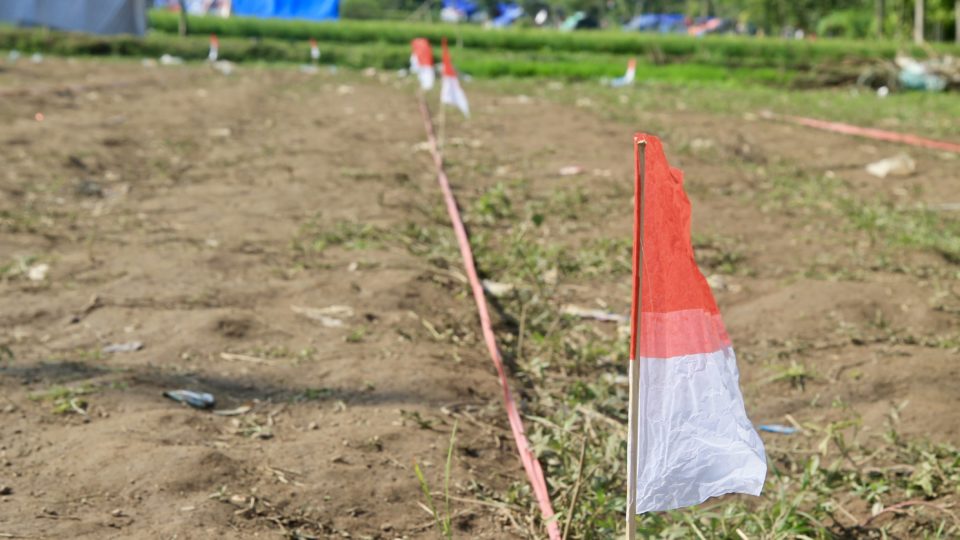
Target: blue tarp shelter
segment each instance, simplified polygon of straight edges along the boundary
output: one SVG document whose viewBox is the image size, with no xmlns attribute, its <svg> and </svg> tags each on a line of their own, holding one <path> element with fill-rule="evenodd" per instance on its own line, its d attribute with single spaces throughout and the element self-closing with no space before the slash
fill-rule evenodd
<svg viewBox="0 0 960 540">
<path fill-rule="evenodd" d="M 130 34 L 143 35 L 146 30 L 146 0 L 0 0 L 0 21 L 7 22 L 20 26 L 42 26 L 58 30 L 77 31 L 99 34 Z"/>
<path fill-rule="evenodd" d="M 499 2 L 498 5 L 498 9 L 500 13 L 497 17 L 493 19 L 492 24 L 495 27 L 505 27 L 510 25 L 522 16 L 524 12 L 523 8 L 519 4 Z"/>
<path fill-rule="evenodd" d="M 623 27 L 626 30 L 641 31 L 657 31 L 662 33 L 666 33 L 684 30 L 685 18 L 683 14 L 643 14 L 635 17 Z"/>
<path fill-rule="evenodd" d="M 266 18 L 286 18 L 320 20 L 339 20 L 339 0 L 232 0 L 232 14 L 239 16 L 248 16 Z"/>
<path fill-rule="evenodd" d="M 478 7 L 476 3 L 470 0 L 443 0 L 442 5 L 445 8 L 451 8 L 463 13 L 468 17 L 470 17 L 478 11 Z"/>
</svg>

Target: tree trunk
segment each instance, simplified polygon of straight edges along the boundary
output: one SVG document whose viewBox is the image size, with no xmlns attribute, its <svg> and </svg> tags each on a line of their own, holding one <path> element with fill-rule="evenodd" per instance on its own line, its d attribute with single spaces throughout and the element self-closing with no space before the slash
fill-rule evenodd
<svg viewBox="0 0 960 540">
<path fill-rule="evenodd" d="M 884 37 L 885 6 L 885 0 L 876 0 L 876 7 L 877 29 L 877 37 L 881 39 Z M 956 1 L 960 4 L 960 0 Z"/>
<path fill-rule="evenodd" d="M 955 0 L 955 42 L 960 45 L 960 0 Z"/>
<path fill-rule="evenodd" d="M 916 44 L 920 44 L 924 42 L 924 18 L 925 20 L 924 0 L 915 0 L 914 26 L 913 38 Z"/>
<path fill-rule="evenodd" d="M 186 0 L 179 0 L 180 13 L 179 20 L 178 30 L 180 36 L 186 36 L 188 32 L 187 17 L 187 11 Z"/>
</svg>

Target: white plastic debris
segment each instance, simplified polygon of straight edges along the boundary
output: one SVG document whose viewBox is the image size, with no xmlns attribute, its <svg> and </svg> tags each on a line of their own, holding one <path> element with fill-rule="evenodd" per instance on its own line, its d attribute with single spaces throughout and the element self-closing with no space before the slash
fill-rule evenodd
<svg viewBox="0 0 960 540">
<path fill-rule="evenodd" d="M 217 60 L 212 63 L 213 68 L 220 73 L 226 76 L 231 75 L 235 68 L 233 63 L 229 61 L 225 60 Z"/>
<path fill-rule="evenodd" d="M 143 342 L 137 341 L 130 341 L 132 342 L 112 344 L 106 346 L 101 350 L 104 354 L 128 352 L 133 352 L 141 350 L 144 346 Z"/>
<path fill-rule="evenodd" d="M 496 282 L 488 280 L 482 280 L 483 288 L 491 295 L 498 298 L 502 297 L 510 293 L 514 290 L 514 284 Z"/>
<path fill-rule="evenodd" d="M 164 54 L 160 57 L 159 62 L 160 64 L 166 66 L 181 65 L 185 62 L 182 58 L 174 56 L 168 54 Z"/>
<path fill-rule="evenodd" d="M 27 270 L 27 277 L 32 281 L 42 281 L 45 279 L 50 267 L 47 263 L 41 263 L 30 266 Z"/>
<path fill-rule="evenodd" d="M 343 321 L 337 317 L 348 318 L 354 316 L 354 311 L 350 306 L 337 305 L 333 305 L 325 308 L 319 308 L 296 306 L 290 306 L 294 312 L 307 318 L 313 320 L 320 322 L 324 327 L 331 328 L 336 328 L 344 326 Z"/>
<path fill-rule="evenodd" d="M 212 128 L 208 130 L 209 137 L 214 138 L 229 138 L 232 134 L 232 130 L 228 127 L 222 127 L 220 128 Z"/>
<path fill-rule="evenodd" d="M 916 171 L 916 163 L 910 156 L 904 153 L 871 163 L 866 168 L 868 173 L 879 178 L 885 178 L 888 176 L 908 176 Z"/>
<path fill-rule="evenodd" d="M 586 308 L 570 304 L 566 304 L 561 309 L 561 313 L 575 317 L 592 319 L 605 322 L 611 322 L 624 323 L 629 321 L 627 316 L 598 309 Z"/>
<path fill-rule="evenodd" d="M 695 138 L 690 141 L 690 149 L 696 152 L 699 152 L 712 149 L 716 147 L 716 143 L 713 139 L 701 138 Z"/>
</svg>

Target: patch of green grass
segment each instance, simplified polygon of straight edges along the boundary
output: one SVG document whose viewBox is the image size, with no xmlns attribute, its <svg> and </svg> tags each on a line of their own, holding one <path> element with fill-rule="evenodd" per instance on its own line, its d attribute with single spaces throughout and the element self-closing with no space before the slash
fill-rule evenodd
<svg viewBox="0 0 960 540">
<path fill-rule="evenodd" d="M 448 447 L 444 471 L 443 487 L 444 505 L 444 512 L 442 513 L 438 510 L 434 502 L 429 485 L 418 463 L 414 461 L 414 470 L 419 484 L 427 504 L 426 508 L 430 511 L 435 521 L 440 533 L 444 538 L 453 539 L 452 516 L 450 510 L 450 482 L 453 452 L 455 445 L 457 426 L 455 422 L 451 432 L 450 441 Z"/>
<path fill-rule="evenodd" d="M 495 186 L 487 190 L 478 197 L 476 199 L 473 205 L 473 211 L 471 217 L 476 216 L 487 223 L 492 223 L 498 220 L 508 218 L 513 216 L 513 210 L 507 188 L 504 183 L 498 182 Z"/>
<path fill-rule="evenodd" d="M 778 373 L 769 379 L 769 382 L 777 382 L 784 381 L 789 382 L 792 387 L 796 389 L 803 390 L 807 382 L 813 378 L 813 373 L 805 366 L 793 360 L 790 365 L 784 368 L 780 369 Z"/>
<path fill-rule="evenodd" d="M 629 275 L 632 270 L 632 239 L 625 238 L 597 238 L 591 239 L 576 252 L 577 265 L 581 273 L 585 275 L 613 275 L 620 276 Z"/>
<path fill-rule="evenodd" d="M 552 193 L 546 205 L 546 213 L 553 220 L 567 220 L 574 221 L 582 215 L 589 201 L 588 192 L 579 186 L 566 189 L 558 189 Z"/>
<path fill-rule="evenodd" d="M 93 386 L 85 385 L 77 387 L 55 386 L 42 393 L 31 394 L 30 399 L 36 401 L 47 401 L 52 403 L 52 407 L 51 411 L 55 414 L 66 414 L 72 412 L 85 415 L 88 407 L 88 403 L 82 396 L 91 395 L 99 390 Z"/>
<path fill-rule="evenodd" d="M 294 396 L 293 400 L 294 402 L 315 401 L 329 398 L 335 395 L 335 390 L 330 388 L 322 387 L 324 388 L 308 388 Z"/>
<path fill-rule="evenodd" d="M 344 338 L 345 342 L 350 343 L 359 343 L 363 341 L 366 336 L 367 332 L 366 328 L 361 326 L 353 330 Z"/>
<path fill-rule="evenodd" d="M 660 123 L 648 113 L 655 111 L 662 114 L 696 112 L 730 115 L 729 122 L 758 122 L 758 130 L 764 121 L 760 116 L 763 111 L 811 117 L 950 140 L 960 140 L 960 125 L 955 120 L 960 114 L 960 101 L 952 93 L 909 92 L 895 93 L 881 100 L 870 90 L 846 87 L 792 90 L 761 84 L 747 84 L 733 71 L 721 80 L 675 79 L 659 78 L 655 69 L 650 75 L 638 76 L 637 85 L 631 88 L 611 89 L 592 82 L 570 82 L 546 86 L 541 82 L 515 78 L 473 82 L 479 87 L 507 94 L 523 94 L 566 104 L 574 104 L 578 99 L 589 98 L 606 117 L 615 122 L 628 124 L 654 132 L 667 133 L 673 130 L 670 125 Z"/>
<path fill-rule="evenodd" d="M 389 232 L 368 223 L 361 223 L 350 221 L 337 221 L 331 224 L 323 223 L 319 215 L 302 224 L 291 242 L 291 248 L 296 259 L 303 263 L 307 263 L 330 247 L 339 246 L 352 250 L 374 249 L 381 247 L 383 241 L 390 237 Z"/>
<path fill-rule="evenodd" d="M 0 231 L 13 234 L 20 233 L 37 233 L 42 227 L 40 216 L 38 213 L 27 207 L 8 210 L 0 210 Z"/>
<path fill-rule="evenodd" d="M 711 236 L 694 234 L 692 240 L 697 263 L 702 268 L 706 268 L 725 275 L 742 275 L 748 273 L 745 263 L 745 258 L 738 241 L 727 237 Z"/>
<path fill-rule="evenodd" d="M 923 208 L 899 208 L 887 202 L 873 202 L 865 203 L 846 198 L 840 201 L 840 208 L 856 228 L 867 232 L 871 237 L 891 245 L 913 247 L 930 250 L 937 253 L 950 263 L 960 264 L 960 220 Z"/>
</svg>

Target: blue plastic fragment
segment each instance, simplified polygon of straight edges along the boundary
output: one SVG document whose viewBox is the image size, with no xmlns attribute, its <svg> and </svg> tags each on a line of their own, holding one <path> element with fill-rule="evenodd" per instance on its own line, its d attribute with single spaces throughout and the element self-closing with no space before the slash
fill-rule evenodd
<svg viewBox="0 0 960 540">
<path fill-rule="evenodd" d="M 760 425 L 759 428 L 762 431 L 773 433 L 788 435 L 796 433 L 798 430 L 797 428 L 785 425 L 779 424 L 769 424 L 767 425 Z"/>
<path fill-rule="evenodd" d="M 203 392 L 196 392 L 187 390 L 164 391 L 163 396 L 198 409 L 208 409 L 213 407 L 215 403 L 215 399 L 212 394 Z"/>
</svg>

